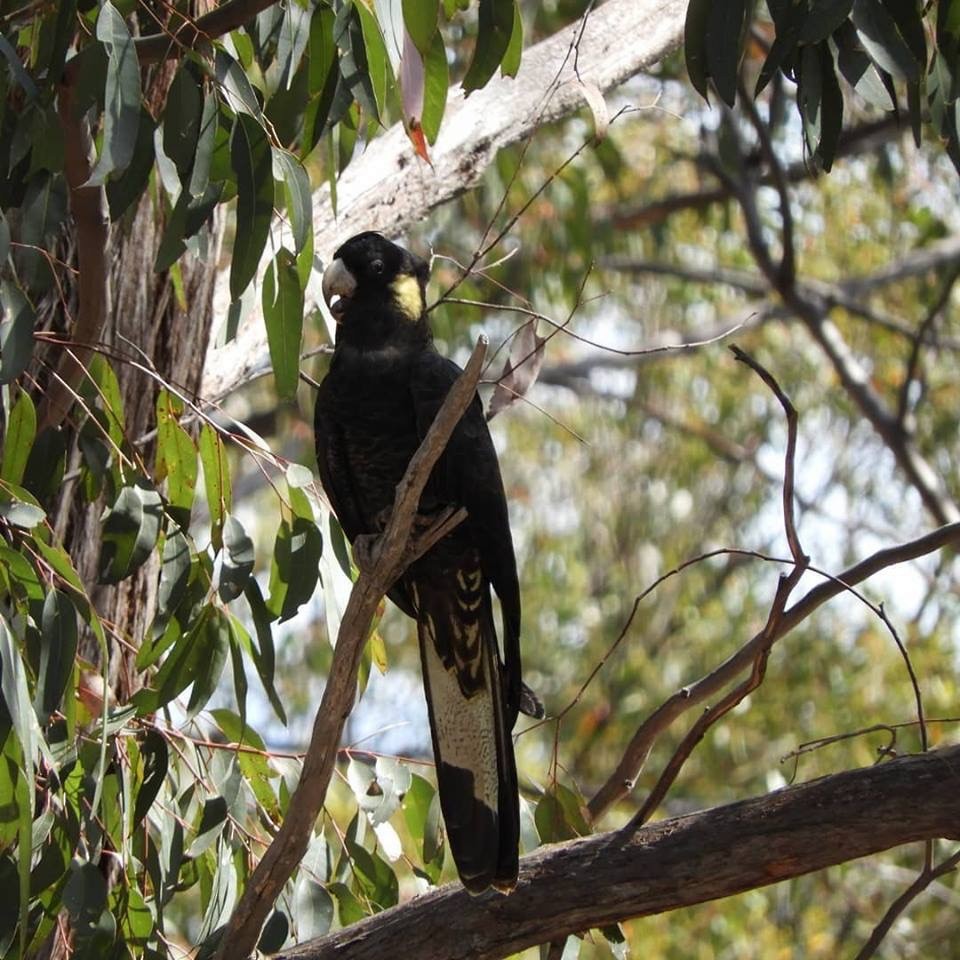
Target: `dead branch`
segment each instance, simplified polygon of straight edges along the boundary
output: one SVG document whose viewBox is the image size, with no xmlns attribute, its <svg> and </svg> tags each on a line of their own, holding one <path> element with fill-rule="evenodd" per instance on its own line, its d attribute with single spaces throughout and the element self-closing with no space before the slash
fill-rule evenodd
<svg viewBox="0 0 960 960">
<path fill-rule="evenodd" d="M 472 897 L 457 884 L 443 886 L 337 932 L 280 953 L 281 960 L 324 960 L 348 956 L 352 960 L 382 960 L 405 955 L 425 960 L 495 960 L 532 945 L 621 920 L 660 913 L 767 885 L 917 840 L 960 836 L 955 804 L 960 782 L 960 745 L 856 770 L 843 772 L 757 798 L 657 823 L 637 831 L 617 831 L 541 848 L 521 860 L 520 880 L 513 894 Z"/>
<path fill-rule="evenodd" d="M 299 781 L 281 828 L 254 871 L 217 947 L 217 960 L 251 955 L 261 928 L 278 895 L 306 852 L 311 833 L 324 801 L 345 722 L 354 702 L 358 664 L 373 616 L 381 600 L 406 567 L 433 542 L 432 530 L 416 542 L 413 550 L 407 549 L 422 491 L 455 426 L 474 397 L 486 351 L 487 339 L 481 336 L 464 371 L 452 387 L 434 421 L 398 485 L 390 520 L 378 546 L 376 561 L 369 569 L 362 570 L 354 585 L 341 622 L 334 655 Z M 439 522 L 447 531 L 452 518 L 446 515 Z"/>
</svg>

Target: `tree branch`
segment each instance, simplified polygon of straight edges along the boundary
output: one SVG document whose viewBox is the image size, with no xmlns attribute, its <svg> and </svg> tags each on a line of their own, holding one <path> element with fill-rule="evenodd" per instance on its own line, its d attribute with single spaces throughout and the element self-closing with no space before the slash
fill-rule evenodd
<svg viewBox="0 0 960 960">
<path fill-rule="evenodd" d="M 99 341 L 101 330 L 111 315 L 109 276 L 106 260 L 106 252 L 109 235 L 109 221 L 105 191 L 102 186 L 85 186 L 90 177 L 96 157 L 88 119 L 78 115 L 74 99 L 77 76 L 67 76 L 58 89 L 58 112 L 64 135 L 64 171 L 69 190 L 70 206 L 77 233 L 78 301 L 77 315 L 70 335 L 78 345 L 73 352 L 65 351 L 60 354 L 54 377 L 50 382 L 38 409 L 38 431 L 60 425 L 73 403 L 75 390 L 90 359 L 91 349 L 84 345 Z"/>
<path fill-rule="evenodd" d="M 588 804 L 588 810 L 594 821 L 632 789 L 657 738 L 688 710 L 717 694 L 752 664 L 760 647 L 766 642 L 765 632 L 761 630 L 723 663 L 695 682 L 678 690 L 654 711 L 638 728 L 613 773 Z M 782 638 L 829 600 L 887 567 L 923 556 L 949 545 L 960 544 L 960 522 L 941 527 L 922 537 L 878 552 L 844 571 L 835 578 L 820 583 L 784 612 L 774 638 L 774 642 Z"/>
<path fill-rule="evenodd" d="M 569 114 L 584 106 L 584 83 L 606 91 L 663 58 L 681 43 L 686 0 L 609 0 L 592 11 L 580 38 L 581 22 L 577 22 L 525 50 L 517 78 L 494 77 L 484 88 L 466 96 L 460 86 L 451 90 L 439 137 L 431 152 L 432 168 L 416 160 L 402 124 L 394 125 L 351 162 L 338 181 L 336 215 L 326 185 L 313 195 L 313 220 L 316 253 L 325 260 L 341 239 L 370 228 L 395 235 L 476 183 L 499 150 L 528 136 L 536 127 Z M 255 305 L 230 344 L 209 353 L 200 395 L 220 399 L 242 383 L 268 353 L 263 318 Z M 304 296 L 307 315 L 320 303 L 319 272 L 315 270 Z M 228 299 L 225 275 L 218 296 L 224 313 Z M 577 49 L 578 80 L 570 50 L 576 41 Z"/>
<path fill-rule="evenodd" d="M 453 883 L 332 934 L 280 953 L 280 960 L 325 960 L 349 956 L 351 960 L 375 960 L 414 955 L 420 960 L 494 960 L 547 940 L 629 918 L 657 914 L 767 885 L 907 843 L 933 837 L 960 838 L 955 798 L 960 787 L 960 745 L 826 777 L 764 796 L 684 817 L 659 822 L 635 832 L 617 831 L 541 848 L 521 860 L 519 883 L 511 895 L 472 897 Z M 603 896 L 584 895 L 589 890 L 603 890 Z"/>
<path fill-rule="evenodd" d="M 157 63 L 209 42 L 251 21 L 262 11 L 276 4 L 280 0 L 230 0 L 197 19 L 188 19 L 171 6 L 171 24 L 162 32 L 141 37 L 135 40 L 135 48 L 141 66 Z"/>
<path fill-rule="evenodd" d="M 408 548 L 412 527 L 424 487 L 455 426 L 474 397 L 482 369 L 487 340 L 481 336 L 464 371 L 456 381 L 397 487 L 392 513 L 372 567 L 362 570 L 353 587 L 342 619 L 330 671 L 315 721 L 300 780 L 278 833 L 254 871 L 217 947 L 217 960 L 249 956 L 253 951 L 261 928 L 278 895 L 307 850 L 308 843 L 325 798 L 345 721 L 353 706 L 359 661 L 374 613 L 385 594 L 410 563 L 433 542 L 433 531 L 428 531 Z M 440 517 L 439 525 L 448 530 L 452 517 Z"/>
</svg>

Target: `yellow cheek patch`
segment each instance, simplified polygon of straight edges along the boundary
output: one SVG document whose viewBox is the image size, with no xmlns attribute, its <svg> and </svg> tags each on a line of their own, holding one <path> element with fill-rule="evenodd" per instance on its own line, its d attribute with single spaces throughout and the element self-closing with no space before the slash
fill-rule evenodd
<svg viewBox="0 0 960 960">
<path fill-rule="evenodd" d="M 391 284 L 391 288 L 395 302 L 404 317 L 412 322 L 419 320 L 423 312 L 425 306 L 419 282 L 414 276 L 407 274 L 398 276 Z"/>
</svg>

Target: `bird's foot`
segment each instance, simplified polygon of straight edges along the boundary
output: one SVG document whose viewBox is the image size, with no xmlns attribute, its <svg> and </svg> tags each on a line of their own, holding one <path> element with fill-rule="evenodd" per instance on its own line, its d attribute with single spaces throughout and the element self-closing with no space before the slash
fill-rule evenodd
<svg viewBox="0 0 960 960">
<path fill-rule="evenodd" d="M 380 554 L 380 534 L 359 534 L 354 538 L 352 546 L 353 550 L 353 556 L 358 568 L 362 571 L 371 571 L 375 566 Z"/>
</svg>

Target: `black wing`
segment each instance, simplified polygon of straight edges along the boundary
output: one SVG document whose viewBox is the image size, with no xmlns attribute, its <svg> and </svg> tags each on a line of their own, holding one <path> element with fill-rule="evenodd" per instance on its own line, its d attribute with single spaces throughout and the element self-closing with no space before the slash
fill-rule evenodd
<svg viewBox="0 0 960 960">
<path fill-rule="evenodd" d="M 329 375 L 321 384 L 318 392 L 315 410 L 315 435 L 317 463 L 323 487 L 346 537 L 352 542 L 364 529 L 350 469 L 342 431 L 334 414 L 334 392 Z"/>
<path fill-rule="evenodd" d="M 466 538 L 478 549 L 483 573 L 493 586 L 500 600 L 503 617 L 507 704 L 512 727 L 520 704 L 521 674 L 519 642 L 521 618 L 520 591 L 506 500 L 496 452 L 483 413 L 479 398 L 475 397 L 455 429 L 431 476 L 425 495 L 438 503 L 466 507 L 469 517 L 453 536 Z M 411 381 L 418 430 L 422 440 L 454 382 L 462 371 L 455 363 L 430 350 L 424 352 L 416 362 Z"/>
</svg>

